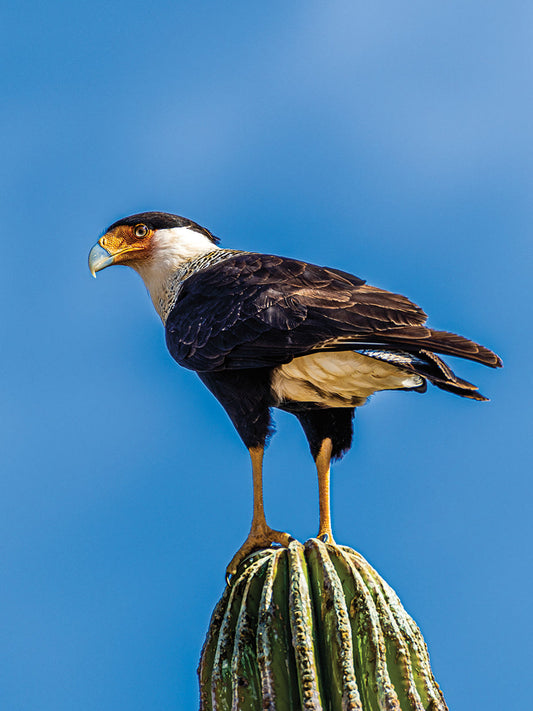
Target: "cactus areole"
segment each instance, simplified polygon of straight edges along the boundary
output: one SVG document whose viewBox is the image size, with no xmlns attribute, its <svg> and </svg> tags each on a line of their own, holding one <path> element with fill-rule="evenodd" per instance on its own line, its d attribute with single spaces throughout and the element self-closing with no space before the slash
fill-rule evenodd
<svg viewBox="0 0 533 711">
<path fill-rule="evenodd" d="M 416 624 L 403 608 L 396 594 L 359 553 L 347 547 L 327 544 L 312 538 L 303 545 L 295 540 L 286 548 L 262 550 L 246 559 L 224 592 L 213 614 L 199 664 L 201 711 L 312 711 L 447 711 L 446 703 L 431 670 L 426 645 Z"/>
</svg>

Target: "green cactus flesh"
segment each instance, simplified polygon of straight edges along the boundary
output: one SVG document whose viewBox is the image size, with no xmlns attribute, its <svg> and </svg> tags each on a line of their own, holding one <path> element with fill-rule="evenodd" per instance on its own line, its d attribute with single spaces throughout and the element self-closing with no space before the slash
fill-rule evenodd
<svg viewBox="0 0 533 711">
<path fill-rule="evenodd" d="M 315 538 L 303 545 L 295 540 L 288 548 L 262 550 L 245 560 L 224 592 L 213 614 L 199 665 L 201 711 L 447 711 L 446 703 L 431 671 L 427 649 L 418 627 L 403 608 L 397 596 L 360 554 L 347 547 L 325 544 Z"/>
</svg>

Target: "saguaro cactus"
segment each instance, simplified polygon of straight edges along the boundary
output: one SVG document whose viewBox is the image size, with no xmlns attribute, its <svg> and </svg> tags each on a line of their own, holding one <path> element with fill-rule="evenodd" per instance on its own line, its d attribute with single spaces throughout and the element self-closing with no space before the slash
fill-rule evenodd
<svg viewBox="0 0 533 711">
<path fill-rule="evenodd" d="M 289 711 L 293 710 L 356 711 L 447 711 L 447 706 L 432 673 L 425 643 L 416 624 L 403 608 L 396 594 L 359 553 L 347 547 L 326 544 L 312 538 L 304 545 L 295 541 L 288 548 L 263 550 L 245 560 L 223 594 L 213 614 L 199 665 L 201 711 Z"/>
</svg>

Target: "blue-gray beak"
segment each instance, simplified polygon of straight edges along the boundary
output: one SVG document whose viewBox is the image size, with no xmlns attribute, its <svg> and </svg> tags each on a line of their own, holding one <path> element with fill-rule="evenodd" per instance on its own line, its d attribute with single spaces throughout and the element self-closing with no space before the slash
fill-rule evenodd
<svg viewBox="0 0 533 711">
<path fill-rule="evenodd" d="M 91 250 L 89 254 L 88 261 L 90 271 L 94 278 L 97 272 L 113 264 L 115 259 L 116 258 L 106 250 L 98 243 L 96 243 Z"/>
</svg>

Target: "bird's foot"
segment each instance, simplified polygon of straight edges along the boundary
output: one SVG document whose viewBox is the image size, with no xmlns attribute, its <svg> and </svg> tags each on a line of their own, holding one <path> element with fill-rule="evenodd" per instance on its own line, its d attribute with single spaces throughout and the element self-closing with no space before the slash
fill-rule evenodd
<svg viewBox="0 0 533 711">
<path fill-rule="evenodd" d="M 226 569 L 226 581 L 229 582 L 230 576 L 234 575 L 239 565 L 248 555 L 257 550 L 268 548 L 273 544 L 278 544 L 284 547 L 288 547 L 289 543 L 295 539 L 289 533 L 277 531 L 267 526 L 259 528 L 252 528 L 246 540 L 235 554 Z"/>
<path fill-rule="evenodd" d="M 316 537 L 319 540 L 324 543 L 327 543 L 332 545 L 336 545 L 331 529 L 332 528 L 327 529 L 321 530 L 320 529 Z"/>
</svg>

